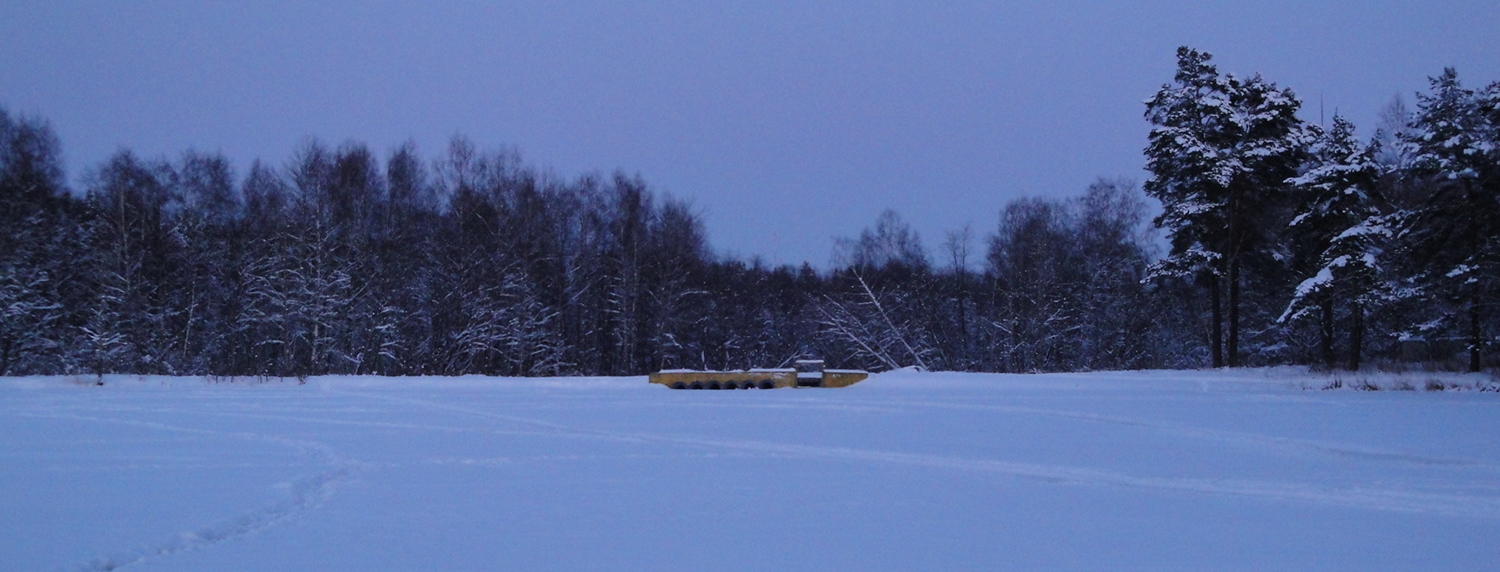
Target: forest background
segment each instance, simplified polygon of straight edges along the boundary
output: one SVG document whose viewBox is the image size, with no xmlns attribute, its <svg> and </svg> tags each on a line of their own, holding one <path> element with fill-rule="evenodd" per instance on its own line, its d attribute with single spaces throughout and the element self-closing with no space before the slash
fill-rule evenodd
<svg viewBox="0 0 1500 572">
<path fill-rule="evenodd" d="M 125 149 L 85 173 L 81 189 L 71 188 L 61 166 L 61 144 L 45 118 L 0 114 L 0 375 L 115 372 L 226 376 L 300 376 L 328 374 L 634 375 L 659 369 L 776 367 L 810 356 L 844 367 L 1016 372 L 1296 364 L 1351 368 L 1414 366 L 1477 371 L 1495 363 L 1500 265 L 1500 82 L 1467 89 L 1451 68 L 1434 77 L 1412 107 L 1396 97 L 1368 139 L 1337 115 L 1327 127 L 1301 119 L 1298 95 L 1265 78 L 1220 73 L 1207 53 L 1181 48 L 1176 76 L 1146 103 L 1148 181 L 1101 179 L 1073 199 L 1026 198 L 1006 205 L 993 229 L 954 229 L 932 250 L 891 210 L 858 236 L 837 241 L 834 268 L 774 266 L 711 252 L 703 223 L 691 206 L 623 173 L 564 178 L 527 163 L 514 150 L 486 151 L 460 136 L 436 159 L 424 158 L 408 143 L 383 156 L 354 141 L 333 147 L 309 140 L 283 165 L 255 162 L 242 172 L 221 155 L 188 151 L 176 159 L 140 157 Z"/>
</svg>

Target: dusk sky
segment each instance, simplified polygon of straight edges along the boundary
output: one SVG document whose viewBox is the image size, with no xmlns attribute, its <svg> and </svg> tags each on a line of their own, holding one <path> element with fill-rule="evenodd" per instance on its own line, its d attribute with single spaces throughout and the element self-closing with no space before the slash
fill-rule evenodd
<svg viewBox="0 0 1500 572">
<path fill-rule="evenodd" d="M 589 171 L 638 173 L 656 190 L 687 199 L 701 212 L 716 251 L 770 262 L 827 264 L 835 236 L 854 236 L 889 207 L 914 224 L 935 259 L 945 232 L 971 222 L 980 238 L 992 231 L 1005 202 L 1026 195 L 1076 195 L 1098 176 L 1143 179 L 1144 100 L 1173 76 L 1175 47 L 1185 45 L 1212 52 L 1222 72 L 1262 75 L 1302 96 L 1306 120 L 1342 112 L 1368 137 L 1379 109 L 1400 92 L 1408 100 L 1446 66 L 1454 66 L 1469 87 L 1500 80 L 1500 2 L 745 2 L 326 2 L 320 3 L 80 2 L 0 2 L 0 106 L 51 120 L 63 143 L 71 185 L 123 145 L 145 156 L 177 158 L 187 148 L 226 153 L 242 175 L 256 157 L 281 166 L 308 136 L 334 146 L 350 140 L 366 143 L 381 156 L 408 139 L 428 158 L 440 155 L 453 135 L 463 133 L 483 148 L 514 147 L 531 163 L 570 178 Z"/>
</svg>

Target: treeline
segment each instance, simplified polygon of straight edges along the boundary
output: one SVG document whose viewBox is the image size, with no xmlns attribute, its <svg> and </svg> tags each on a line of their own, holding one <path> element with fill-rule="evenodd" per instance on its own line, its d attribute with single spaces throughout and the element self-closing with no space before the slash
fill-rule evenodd
<svg viewBox="0 0 1500 572">
<path fill-rule="evenodd" d="M 145 159 L 123 150 L 87 174 L 82 194 L 65 188 L 57 139 L 43 121 L 0 114 L 3 127 L 4 254 L 0 266 L 0 305 L 5 311 L 0 338 L 0 370 L 7 374 L 128 372 L 177 374 L 296 376 L 332 373 L 545 375 L 642 373 L 663 368 L 738 368 L 780 366 L 800 357 L 822 357 L 839 366 L 886 369 L 916 364 L 931 368 L 1008 371 L 1186 365 L 1198 362 L 1179 304 L 1154 305 L 1142 280 L 1149 258 L 1143 197 L 1128 183 L 1101 181 L 1076 200 L 1024 200 L 1009 206 L 981 261 L 972 231 L 954 234 L 945 246 L 948 263 L 935 268 L 916 234 L 891 211 L 861 236 L 839 245 L 847 262 L 831 272 L 721 258 L 708 251 L 702 222 L 686 203 L 652 192 L 644 181 L 621 175 L 563 180 L 524 164 L 513 152 L 483 152 L 459 138 L 435 161 L 422 160 L 409 145 L 378 159 L 366 146 L 306 144 L 281 168 L 255 163 L 242 175 L 222 156 L 190 152 L 173 161 Z"/>
<path fill-rule="evenodd" d="M 1011 205 L 988 253 L 1003 275 L 970 272 L 973 236 L 955 235 L 948 244 L 955 265 L 935 270 L 918 237 L 891 212 L 860 238 L 842 245 L 850 263 L 832 272 L 719 258 L 708 251 L 703 224 L 686 203 L 654 193 L 638 178 L 587 176 L 565 181 L 526 165 L 513 152 L 482 152 L 460 138 L 436 161 L 422 160 L 409 145 L 378 159 L 366 146 L 306 144 L 281 168 L 255 163 L 241 176 L 223 156 L 189 152 L 174 161 L 145 159 L 123 150 L 87 174 L 82 194 L 68 191 L 59 165 L 60 145 L 44 121 L 0 114 L 3 143 L 4 254 L 0 259 L 0 373 L 124 373 L 297 376 L 333 373 L 546 375 L 639 373 L 664 368 L 736 368 L 778 366 L 800 357 L 823 356 L 837 365 L 883 369 L 919 364 L 932 368 L 1006 370 L 1140 367 L 1186 363 L 1152 338 L 1158 322 L 1132 308 L 1146 302 L 1141 278 L 1149 258 L 1142 234 L 1145 209 L 1138 192 L 1127 184 L 1100 182 L 1082 199 L 1056 202 L 1029 200 Z"/>
<path fill-rule="evenodd" d="M 44 119 L 0 115 L 0 375 L 121 372 L 237 376 L 299 376 L 338 373 L 382 374 L 619 375 L 674 368 L 776 367 L 806 356 L 875 371 L 913 365 L 934 369 L 1007 372 L 1308 363 L 1357 368 L 1371 360 L 1480 368 L 1494 352 L 1500 182 L 1500 84 L 1468 91 L 1448 69 L 1409 113 L 1398 99 L 1384 115 L 1384 127 L 1366 142 L 1340 117 L 1326 130 L 1300 120 L 1296 95 L 1261 78 L 1219 74 L 1207 54 L 1183 48 L 1177 76 L 1146 105 L 1152 125 L 1144 193 L 1128 181 L 1100 180 L 1075 198 L 1012 201 L 982 237 L 969 227 L 950 232 L 935 253 L 892 211 L 858 236 L 837 242 L 835 267 L 828 271 L 720 257 L 709 250 L 703 223 L 687 203 L 654 192 L 639 177 L 588 175 L 566 179 L 528 165 L 513 152 L 487 152 L 460 138 L 433 160 L 406 144 L 380 157 L 364 145 L 306 143 L 282 166 L 255 163 L 242 173 L 220 155 L 189 152 L 171 161 L 120 151 L 70 189 L 60 164 L 61 145 Z M 1163 204 L 1154 226 L 1165 230 L 1170 248 L 1159 254 L 1146 194 Z"/>
<path fill-rule="evenodd" d="M 1453 68 L 1430 80 L 1430 91 L 1419 96 L 1413 113 L 1398 96 L 1382 113 L 1382 125 L 1368 142 L 1358 139 L 1353 124 L 1335 114 L 1328 129 L 1299 119 L 1300 102 L 1293 92 L 1262 78 L 1219 73 L 1208 54 L 1180 47 L 1176 77 L 1147 101 L 1147 119 L 1154 125 L 1145 155 L 1151 176 L 1144 189 L 1164 206 L 1155 223 L 1170 234 L 1171 251 L 1149 269 L 1150 279 L 1190 280 L 1208 300 L 1210 366 L 1299 362 L 1359 369 L 1368 355 L 1391 361 L 1423 361 L 1480 371 L 1495 352 L 1496 279 L 1500 279 L 1500 81 L 1478 90 L 1464 88 Z"/>
</svg>

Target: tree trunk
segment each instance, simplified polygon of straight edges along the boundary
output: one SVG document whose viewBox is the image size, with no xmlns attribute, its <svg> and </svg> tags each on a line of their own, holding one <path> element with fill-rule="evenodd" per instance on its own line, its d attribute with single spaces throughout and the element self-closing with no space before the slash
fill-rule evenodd
<svg viewBox="0 0 1500 572">
<path fill-rule="evenodd" d="M 1238 350 L 1239 334 L 1239 297 L 1240 293 L 1239 276 L 1239 263 L 1237 257 L 1230 259 L 1229 277 L 1228 324 L 1229 329 L 1228 334 L 1227 363 L 1229 367 L 1240 367 Z"/>
<path fill-rule="evenodd" d="M 1480 372 L 1481 365 L 1482 330 L 1480 324 L 1480 284 L 1474 283 L 1469 290 L 1469 367 L 1468 372 Z M 1472 180 L 1465 178 L 1465 197 L 1471 206 L 1470 217 L 1484 216 L 1479 213 L 1487 212 L 1482 207 L 1484 200 L 1475 192 Z M 1477 220 L 1470 219 L 1468 227 L 1469 252 L 1477 254 L 1482 252 L 1482 241 Z"/>
<path fill-rule="evenodd" d="M 1211 295 L 1212 316 L 1211 333 L 1210 339 L 1212 368 L 1220 368 L 1224 366 L 1222 341 L 1223 337 L 1223 319 L 1221 305 L 1221 298 L 1218 274 L 1209 273 L 1209 287 Z"/>
<path fill-rule="evenodd" d="M 1320 346 L 1321 360 L 1325 368 L 1331 370 L 1335 364 L 1335 357 L 1333 348 L 1334 326 L 1334 312 L 1332 300 L 1325 296 L 1320 302 Z"/>
<path fill-rule="evenodd" d="M 1470 297 L 1469 312 L 1470 323 L 1469 334 L 1469 372 L 1481 372 L 1481 353 L 1482 343 L 1480 319 L 1479 302 L 1477 293 L 1471 293 Z"/>
<path fill-rule="evenodd" d="M 973 353 L 970 349 L 970 338 L 967 326 L 966 303 L 968 299 L 966 285 L 966 270 L 962 266 L 957 271 L 958 293 L 957 299 L 958 307 L 959 337 L 961 346 L 960 351 L 961 355 L 958 370 L 967 371 L 971 369 L 971 357 Z"/>
<path fill-rule="evenodd" d="M 1349 351 L 1348 370 L 1357 372 L 1361 366 L 1361 361 L 1363 334 L 1364 325 L 1363 320 L 1363 305 L 1359 301 L 1351 304 Z"/>
</svg>

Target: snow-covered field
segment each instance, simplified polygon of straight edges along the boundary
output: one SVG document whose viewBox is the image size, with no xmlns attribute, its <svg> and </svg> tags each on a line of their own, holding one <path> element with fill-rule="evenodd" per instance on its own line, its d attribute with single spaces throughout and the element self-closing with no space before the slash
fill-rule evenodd
<svg viewBox="0 0 1500 572">
<path fill-rule="evenodd" d="M 1500 393 L 1468 391 L 1419 391 L 1320 391 L 1328 379 L 1285 370 L 1008 375 L 895 372 L 840 390 L 671 391 L 641 379 L 315 378 L 306 383 L 210 383 L 200 379 L 110 377 L 102 388 L 63 378 L 0 379 L 0 570 L 277 570 L 1500 570 Z M 1449 377 L 1456 384 L 1477 384 L 1481 378 Z"/>
</svg>

